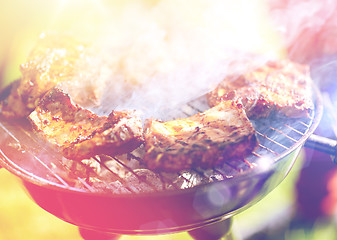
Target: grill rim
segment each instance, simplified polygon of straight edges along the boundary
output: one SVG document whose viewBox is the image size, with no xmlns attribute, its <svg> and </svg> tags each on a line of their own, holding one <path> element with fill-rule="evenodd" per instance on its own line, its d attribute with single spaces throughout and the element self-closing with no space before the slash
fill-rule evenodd
<svg viewBox="0 0 337 240">
<path fill-rule="evenodd" d="M 188 191 L 194 192 L 201 188 L 207 187 L 212 184 L 221 182 L 223 183 L 248 179 L 252 176 L 270 171 L 273 168 L 262 169 L 258 167 L 250 168 L 232 178 L 225 179 L 218 181 L 205 183 L 184 189 L 167 189 L 160 191 L 130 193 L 116 193 L 97 191 L 90 191 L 76 187 L 68 186 L 37 176 L 34 174 L 19 166 L 5 155 L 5 154 L 0 147 L 0 159 L 1 157 L 0 166 L 1 166 L 24 181 L 27 181 L 33 184 L 55 190 L 65 192 L 96 196 L 101 196 L 114 198 L 137 197 L 160 196 L 164 196 L 185 193 Z M 304 135 L 289 148 L 273 159 L 273 166 L 295 150 L 302 147 L 307 139 L 313 134 L 319 123 L 323 114 L 322 96 L 317 86 L 313 82 L 312 84 L 314 107 L 312 120 L 311 124 Z M 7 130 L 5 126 L 4 127 L 0 119 L 0 125 L 3 129 Z M 7 133 L 15 138 L 12 133 L 7 131 Z"/>
</svg>

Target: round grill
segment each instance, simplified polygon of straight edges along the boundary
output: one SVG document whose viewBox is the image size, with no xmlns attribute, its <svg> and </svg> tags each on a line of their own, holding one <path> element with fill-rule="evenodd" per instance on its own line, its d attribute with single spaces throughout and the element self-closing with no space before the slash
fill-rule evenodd
<svg viewBox="0 0 337 240">
<path fill-rule="evenodd" d="M 0 128 L 0 134 L 1 154 L 4 159 L 3 164 L 16 173 L 20 173 L 22 177 L 40 185 L 44 185 L 81 192 L 101 192 L 111 194 L 127 194 L 134 193 L 155 192 L 191 188 L 197 185 L 231 179 L 244 174 L 256 168 L 266 168 L 283 157 L 291 151 L 303 143 L 313 130 L 321 110 L 316 108 L 307 118 L 296 119 L 286 118 L 273 113 L 268 119 L 260 119 L 253 122 L 260 144 L 258 149 L 245 159 L 233 159 L 216 168 L 207 170 L 195 169 L 174 174 L 165 172 L 155 173 L 145 168 L 142 164 L 141 158 L 142 154 L 142 147 L 129 154 L 113 157 L 103 155 L 79 162 L 66 159 L 40 139 L 33 133 L 27 121 L 9 122 L 1 119 Z M 187 104 L 177 111 L 167 116 L 167 119 L 186 117 L 205 110 L 209 107 L 204 96 Z"/>
</svg>

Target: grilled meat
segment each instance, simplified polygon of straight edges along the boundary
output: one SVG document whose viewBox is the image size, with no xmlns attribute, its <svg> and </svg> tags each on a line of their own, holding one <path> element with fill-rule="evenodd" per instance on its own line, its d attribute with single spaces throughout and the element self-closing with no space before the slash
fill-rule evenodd
<svg viewBox="0 0 337 240">
<path fill-rule="evenodd" d="M 57 88 L 54 88 L 43 97 L 38 106 L 29 116 L 29 118 L 35 130 L 49 141 L 60 148 L 64 156 L 70 159 L 82 159 L 89 158 L 98 154 L 106 154 L 110 155 L 119 154 L 132 151 L 140 145 L 143 141 L 143 132 L 142 123 L 139 117 L 137 117 L 134 111 L 114 111 L 108 116 L 98 116 L 88 110 L 81 107 L 73 102 L 69 96 Z"/>
<path fill-rule="evenodd" d="M 21 65 L 20 71 L 21 69 L 22 76 L 20 80 L 12 84 L 10 92 L 0 103 L 1 114 L 8 118 L 16 118 L 27 117 L 36 107 L 41 97 L 58 83 L 71 78 L 75 72 L 74 66 L 83 52 L 85 47 L 83 43 L 77 41 L 71 37 L 57 34 L 53 35 L 42 36 L 28 57 L 27 62 Z"/>
<path fill-rule="evenodd" d="M 238 158 L 243 158 L 249 154 L 256 148 L 258 143 L 255 135 L 255 131 L 251 123 L 248 119 L 241 105 L 231 101 L 223 101 L 216 106 L 206 111 L 187 118 L 163 122 L 155 120 L 150 120 L 146 123 L 145 136 L 145 153 L 144 160 L 149 168 L 155 170 L 176 171 L 193 168 L 193 167 L 210 168 L 220 164 L 229 159 Z"/>
<path fill-rule="evenodd" d="M 304 117 L 308 115 L 313 107 L 311 84 L 308 67 L 287 61 L 271 61 L 263 66 L 255 70 L 239 76 L 230 76 L 223 80 L 217 87 L 217 88 L 208 94 L 208 101 L 211 106 L 215 106 L 225 100 L 230 100 L 241 101 L 244 106 L 248 117 L 254 119 L 264 117 L 268 117 L 273 110 L 281 113 L 288 117 Z"/>
</svg>

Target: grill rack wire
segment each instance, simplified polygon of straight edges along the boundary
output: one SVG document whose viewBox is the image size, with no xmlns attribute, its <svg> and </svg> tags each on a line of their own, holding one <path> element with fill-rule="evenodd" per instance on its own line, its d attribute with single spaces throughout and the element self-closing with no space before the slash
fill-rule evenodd
<svg viewBox="0 0 337 240">
<path fill-rule="evenodd" d="M 259 147 L 249 156 L 244 159 L 234 159 L 226 162 L 221 166 L 209 170 L 195 169 L 178 173 L 155 173 L 144 168 L 141 164 L 140 157 L 135 152 L 115 157 L 103 155 L 79 162 L 66 159 L 35 135 L 27 122 L 8 122 L 3 119 L 0 123 L 0 144 L 7 147 L 0 150 L 2 156 L 5 163 L 20 172 L 27 178 L 38 183 L 75 191 L 95 193 L 99 192 L 128 193 L 153 192 L 191 188 L 200 184 L 229 179 L 243 174 L 253 168 L 262 167 L 277 161 L 282 154 L 306 136 L 314 120 L 314 111 L 306 118 L 297 119 L 287 118 L 274 113 L 270 118 L 252 121 L 259 141 Z M 208 108 L 206 98 L 203 97 L 190 102 L 182 107 L 180 111 L 173 113 L 174 117 L 169 118 L 178 118 L 190 116 L 196 113 L 201 112 Z"/>
</svg>

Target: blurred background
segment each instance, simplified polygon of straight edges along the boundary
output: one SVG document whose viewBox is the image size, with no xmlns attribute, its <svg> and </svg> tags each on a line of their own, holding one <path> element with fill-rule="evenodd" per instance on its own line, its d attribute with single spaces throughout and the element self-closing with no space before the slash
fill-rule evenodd
<svg viewBox="0 0 337 240">
<path fill-rule="evenodd" d="M 336 221 L 337 191 L 337 169 L 330 156 L 310 150 L 304 149 L 289 175 L 281 185 L 260 202 L 243 213 L 234 217 L 233 233 L 239 239 L 255 240 L 284 239 L 290 240 L 313 239 L 337 239 Z M 312 65 L 312 76 L 324 94 L 325 112 L 317 134 L 336 139 L 337 127 L 336 92 L 336 53 L 337 45 L 336 20 L 337 14 L 335 1 L 324 0 L 294 1 L 290 0 L 250 1 L 250 9 L 246 9 L 260 36 L 261 40 L 255 49 L 274 48 L 274 53 L 291 58 L 292 60 Z M 70 31 L 81 28 L 78 34 L 93 34 L 97 29 L 93 26 L 98 26 L 109 14 L 108 8 L 118 12 L 118 1 L 36 0 L 25 1 L 19 0 L 6 1 L 0 0 L 0 86 L 4 87 L 10 82 L 20 77 L 19 64 L 24 63 L 27 55 L 41 33 L 45 31 Z M 41 209 L 27 196 L 18 179 L 2 168 L 0 174 L 0 240 L 81 239 L 76 227 L 62 221 Z M 186 232 L 163 236 L 123 236 L 122 240 L 131 239 L 191 239 Z M 144 0 L 149 5 L 156 4 L 157 0 Z M 270 21 L 275 21 L 277 34 L 272 27 Z M 245 7 L 246 1 L 235 1 Z M 244 27 L 243 23 L 238 23 L 240 27 Z"/>
</svg>

